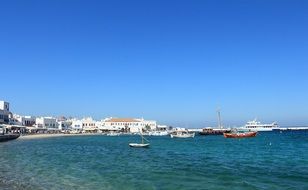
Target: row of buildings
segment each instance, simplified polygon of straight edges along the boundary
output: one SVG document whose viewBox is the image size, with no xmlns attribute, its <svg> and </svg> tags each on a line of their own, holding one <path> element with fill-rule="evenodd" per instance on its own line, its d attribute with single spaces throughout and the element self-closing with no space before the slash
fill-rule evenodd
<svg viewBox="0 0 308 190">
<path fill-rule="evenodd" d="M 110 117 L 112 118 L 106 118 L 99 121 L 96 121 L 91 118 L 85 118 L 80 120 L 76 119 L 67 120 L 66 122 L 70 122 L 71 124 L 70 128 L 74 130 L 78 130 L 89 131 L 97 129 L 97 130 L 104 131 L 120 131 L 124 132 L 137 133 L 141 131 L 153 131 L 157 130 L 163 127 L 158 125 L 157 126 L 157 122 L 152 120 L 144 120 L 143 118 L 139 119 L 131 118 L 114 118 Z"/>
<path fill-rule="evenodd" d="M 9 109 L 9 102 L 0 101 L 0 124 L 5 124 L 14 128 L 15 129 L 22 129 L 27 132 L 34 133 L 44 131 L 63 131 L 86 132 L 97 132 L 118 131 L 130 133 L 137 133 L 141 131 L 157 131 L 166 130 L 168 126 L 162 125 L 158 125 L 156 121 L 152 120 L 146 120 L 142 118 L 111 118 L 113 117 L 103 119 L 99 121 L 95 120 L 90 117 L 81 119 L 73 118 L 57 117 L 59 118 L 51 117 L 45 117 L 23 116 L 11 113 Z"/>
</svg>

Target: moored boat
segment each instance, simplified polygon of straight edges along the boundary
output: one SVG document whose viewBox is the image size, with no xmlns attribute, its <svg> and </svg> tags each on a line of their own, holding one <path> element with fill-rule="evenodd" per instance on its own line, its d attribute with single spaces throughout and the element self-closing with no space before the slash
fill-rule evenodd
<svg viewBox="0 0 308 190">
<path fill-rule="evenodd" d="M 216 128 L 203 128 L 201 132 L 199 132 L 199 135 L 223 135 L 223 133 L 227 133 L 232 131 L 229 129 L 224 128 L 222 124 L 221 118 L 220 109 L 217 110 L 218 120 L 218 127 Z"/>
<path fill-rule="evenodd" d="M 194 138 L 195 134 L 193 131 L 193 133 L 186 131 L 176 131 L 170 134 L 171 139 L 172 138 Z"/>
<path fill-rule="evenodd" d="M 148 143 L 144 143 L 144 141 L 148 141 L 147 142 L 149 141 L 142 135 L 142 132 L 140 132 L 141 139 L 141 143 L 129 143 L 130 148 L 131 147 L 138 148 L 146 148 L 150 146 L 150 144 Z"/>
<path fill-rule="evenodd" d="M 263 132 L 267 131 L 271 131 L 275 130 L 280 129 L 277 123 L 275 122 L 268 124 L 264 124 L 259 121 L 256 119 L 252 121 L 248 121 L 244 127 L 241 128 L 244 129 L 254 131 L 263 131 Z"/>
<path fill-rule="evenodd" d="M 107 136 L 120 136 L 120 133 L 112 132 L 111 133 L 107 133 Z"/>
<path fill-rule="evenodd" d="M 200 133 L 199 131 L 199 135 L 223 135 L 223 133 L 227 133 L 231 131 L 228 129 L 218 129 L 208 128 L 204 128 Z"/>
<path fill-rule="evenodd" d="M 225 138 L 243 138 L 254 137 L 258 134 L 257 133 L 256 131 L 252 131 L 248 132 L 239 132 L 223 133 L 223 134 Z"/>
<path fill-rule="evenodd" d="M 1 134 L 0 137 L 0 142 L 3 142 L 16 139 L 20 137 L 20 134 Z"/>
<path fill-rule="evenodd" d="M 155 131 L 153 132 L 149 132 L 148 135 L 151 136 L 165 136 L 169 134 L 167 131 Z"/>
<path fill-rule="evenodd" d="M 129 146 L 131 147 L 140 148 L 144 148 L 149 147 L 150 144 L 146 143 L 130 143 Z"/>
<path fill-rule="evenodd" d="M 20 135 L 19 133 L 14 133 L 10 134 L 12 133 L 7 133 L 5 127 L 1 125 L 0 126 L 0 142 L 3 142 L 16 139 L 21 136 Z"/>
</svg>

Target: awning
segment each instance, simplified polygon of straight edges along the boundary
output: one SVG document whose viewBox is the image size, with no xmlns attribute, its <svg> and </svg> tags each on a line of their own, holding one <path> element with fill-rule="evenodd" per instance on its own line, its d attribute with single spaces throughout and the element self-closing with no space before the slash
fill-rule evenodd
<svg viewBox="0 0 308 190">
<path fill-rule="evenodd" d="M 61 131 L 61 129 L 55 128 L 49 128 L 46 130 L 51 131 Z"/>
<path fill-rule="evenodd" d="M 4 127 L 9 129 L 14 128 L 26 128 L 26 126 L 14 125 L 3 125 Z"/>
<path fill-rule="evenodd" d="M 97 128 L 84 128 L 84 130 L 91 131 L 97 130 Z"/>
</svg>

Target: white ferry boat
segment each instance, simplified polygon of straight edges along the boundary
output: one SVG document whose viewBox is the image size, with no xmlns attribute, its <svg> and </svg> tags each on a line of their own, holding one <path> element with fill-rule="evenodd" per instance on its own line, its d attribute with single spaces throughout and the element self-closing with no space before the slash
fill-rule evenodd
<svg viewBox="0 0 308 190">
<path fill-rule="evenodd" d="M 274 122 L 270 124 L 263 124 L 256 119 L 252 121 L 248 121 L 246 124 L 243 128 L 244 129 L 254 131 L 272 131 L 274 129 L 279 129 L 278 123 Z"/>
</svg>

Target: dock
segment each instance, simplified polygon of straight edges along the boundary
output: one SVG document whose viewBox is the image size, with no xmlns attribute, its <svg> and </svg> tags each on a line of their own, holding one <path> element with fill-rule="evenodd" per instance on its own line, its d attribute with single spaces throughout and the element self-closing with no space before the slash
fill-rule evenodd
<svg viewBox="0 0 308 190">
<path fill-rule="evenodd" d="M 308 127 L 282 127 L 278 129 L 274 129 L 274 131 L 278 131 L 276 130 L 281 131 L 295 131 L 304 130 L 308 130 Z"/>
</svg>

